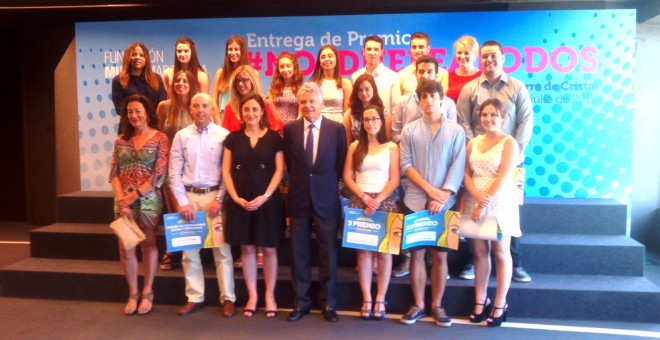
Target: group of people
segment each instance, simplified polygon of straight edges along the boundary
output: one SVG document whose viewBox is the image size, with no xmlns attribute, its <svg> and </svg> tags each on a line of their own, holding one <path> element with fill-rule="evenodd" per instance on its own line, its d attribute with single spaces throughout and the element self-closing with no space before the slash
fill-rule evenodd
<svg viewBox="0 0 660 340">
<path fill-rule="evenodd" d="M 144 287 L 138 290 L 136 249 L 119 249 L 129 289 L 129 299 L 123 311 L 126 315 L 150 313 L 153 306 L 153 281 L 158 259 L 155 237 L 161 211 L 178 212 L 188 221 L 195 220 L 195 212 L 206 211 L 212 224 L 223 231 L 225 244 L 213 248 L 223 316 L 230 317 L 236 313 L 231 246 L 240 246 L 242 267 L 249 298 L 242 313 L 247 318 L 257 314 L 257 253 L 263 253 L 265 316 L 271 319 L 279 314 L 274 294 L 278 268 L 277 247 L 284 236 L 288 216 L 292 250 L 292 278 L 296 300 L 287 321 L 296 321 L 308 314 L 312 305 L 311 287 L 312 241 L 319 251 L 319 301 L 324 319 L 336 323 L 337 231 L 341 221 L 339 194 L 349 197 L 351 207 L 363 209 L 367 216 L 378 210 L 408 214 L 428 209 L 432 215 L 453 207 L 477 221 L 494 215 L 503 236 L 500 241 L 470 240 L 474 254 L 475 304 L 469 321 L 498 327 L 506 318 L 508 305 L 506 298 L 514 267 L 511 254 L 513 240 L 521 235 L 513 172 L 523 161 L 525 148 L 531 138 L 533 119 L 529 95 L 523 83 L 503 73 L 504 56 L 501 44 L 487 40 L 480 49 L 474 37 L 463 36 L 453 45 L 459 67 L 452 73 L 438 67 L 438 61 L 430 55 L 430 37 L 421 31 L 410 36 L 412 64 L 397 73 L 382 65 L 383 42 L 379 36 L 367 36 L 363 48 L 366 65 L 352 75 L 352 81 L 340 76 L 340 60 L 335 46 L 323 46 L 318 52 L 315 71 L 306 83 L 294 54 L 281 53 L 267 97 L 261 93 L 259 74 L 248 63 L 246 41 L 238 34 L 227 39 L 224 65 L 216 74 L 212 96 L 208 76 L 200 66 L 193 41 L 182 37 L 175 43 L 176 61 L 172 69 L 165 70 L 165 81 L 152 71 L 145 44 L 133 43 L 125 51 L 122 71 L 113 81 L 113 100 L 120 115 L 120 132 L 114 147 L 110 178 L 116 199 L 115 215 L 133 218 L 148 236 L 142 244 Z M 441 304 L 447 278 L 447 247 L 416 247 L 400 261 L 409 268 L 414 303 L 400 321 L 411 325 L 430 311 L 438 326 L 448 327 L 453 323 Z M 358 275 L 363 297 L 360 318 L 382 320 L 386 314 L 386 294 L 392 272 L 392 255 L 358 250 Z M 177 312 L 183 317 L 204 307 L 204 277 L 198 249 L 182 252 L 188 302 Z M 487 295 L 492 250 L 496 265 L 497 289 L 492 301 Z M 431 307 L 426 309 L 424 295 L 427 279 L 426 252 L 431 256 Z M 377 293 L 372 296 L 372 271 L 376 273 Z M 279 187 L 287 181 L 288 194 L 284 198 Z M 474 66 L 475 59 L 481 59 L 481 70 Z"/>
</svg>

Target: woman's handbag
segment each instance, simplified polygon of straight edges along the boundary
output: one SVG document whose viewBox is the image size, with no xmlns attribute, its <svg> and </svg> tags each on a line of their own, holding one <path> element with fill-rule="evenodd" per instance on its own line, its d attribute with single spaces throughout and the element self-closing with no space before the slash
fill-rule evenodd
<svg viewBox="0 0 660 340">
<path fill-rule="evenodd" d="M 110 228 L 114 231 L 117 236 L 122 243 L 125 250 L 129 251 L 136 247 L 141 242 L 146 239 L 146 236 L 135 222 L 134 220 L 123 217 L 119 217 L 114 221 L 110 224 Z"/>
<path fill-rule="evenodd" d="M 481 218 L 480 222 L 474 222 L 469 214 L 460 215 L 459 233 L 461 237 L 476 239 L 497 241 L 502 239 L 502 235 L 499 229 L 496 218 L 492 216 L 485 216 Z"/>
</svg>

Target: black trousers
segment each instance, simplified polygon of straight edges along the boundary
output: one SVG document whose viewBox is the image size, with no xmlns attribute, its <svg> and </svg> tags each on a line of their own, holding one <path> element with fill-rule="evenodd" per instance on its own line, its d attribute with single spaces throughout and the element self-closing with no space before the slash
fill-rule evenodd
<svg viewBox="0 0 660 340">
<path fill-rule="evenodd" d="M 310 208 L 309 214 L 298 218 L 290 217 L 291 229 L 292 261 L 292 279 L 296 297 L 295 307 L 305 310 L 311 309 L 312 300 L 310 295 L 312 259 L 312 223 L 316 228 L 316 243 L 319 253 L 319 270 L 320 286 L 319 303 L 320 307 L 328 306 L 335 309 L 336 303 L 336 278 L 337 256 L 337 230 L 338 218 L 322 218 Z"/>
</svg>

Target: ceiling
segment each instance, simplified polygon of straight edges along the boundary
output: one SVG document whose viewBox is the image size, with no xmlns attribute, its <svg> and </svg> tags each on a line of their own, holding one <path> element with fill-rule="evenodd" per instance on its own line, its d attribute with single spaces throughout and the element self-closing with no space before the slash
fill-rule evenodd
<svg viewBox="0 0 660 340">
<path fill-rule="evenodd" d="M 84 21 L 131 20 L 188 18 L 281 16 L 397 13 L 477 11 L 591 9 L 637 9 L 637 21 L 660 25 L 660 0 L 564 0 L 560 1 L 542 0 L 310 0 L 151 0 L 70 0 L 66 1 L 44 0 L 0 0 L 0 23 L 19 26 L 27 24 L 46 25 Z"/>
</svg>

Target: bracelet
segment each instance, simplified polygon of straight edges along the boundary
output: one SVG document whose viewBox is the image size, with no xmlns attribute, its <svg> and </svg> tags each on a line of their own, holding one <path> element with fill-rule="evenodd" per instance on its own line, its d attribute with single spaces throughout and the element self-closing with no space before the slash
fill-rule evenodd
<svg viewBox="0 0 660 340">
<path fill-rule="evenodd" d="M 267 193 L 262 194 L 268 199 L 272 196 L 271 195 Z"/>
</svg>

